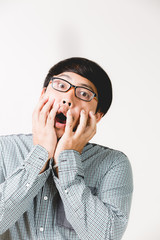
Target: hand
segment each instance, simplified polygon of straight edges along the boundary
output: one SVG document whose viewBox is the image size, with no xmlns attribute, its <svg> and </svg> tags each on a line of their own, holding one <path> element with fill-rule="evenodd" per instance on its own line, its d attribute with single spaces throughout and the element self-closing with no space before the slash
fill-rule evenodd
<svg viewBox="0 0 160 240">
<path fill-rule="evenodd" d="M 54 126 L 56 113 L 59 107 L 59 105 L 55 105 L 53 100 L 43 97 L 45 98 L 40 99 L 33 113 L 32 119 L 32 123 L 33 141 L 34 145 L 38 144 L 45 148 L 48 152 L 48 160 L 54 156 L 55 149 L 57 144 L 57 138 Z"/>
<path fill-rule="evenodd" d="M 96 131 L 96 118 L 93 112 L 89 112 L 89 114 L 82 110 L 80 114 L 80 121 L 78 126 L 75 132 L 73 130 L 74 125 L 73 124 L 73 118 L 71 112 L 71 110 L 68 110 L 67 115 L 67 120 L 64 134 L 63 135 L 59 141 L 57 145 L 55 153 L 54 158 L 55 163 L 58 163 L 58 157 L 61 151 L 70 149 L 78 151 L 80 153 L 81 153 L 84 147 L 91 138 L 95 135 Z"/>
</svg>

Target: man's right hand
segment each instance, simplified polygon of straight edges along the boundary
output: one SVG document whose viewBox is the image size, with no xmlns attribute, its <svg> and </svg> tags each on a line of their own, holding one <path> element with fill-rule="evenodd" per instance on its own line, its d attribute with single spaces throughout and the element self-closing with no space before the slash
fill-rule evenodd
<svg viewBox="0 0 160 240">
<path fill-rule="evenodd" d="M 57 144 L 57 138 L 54 126 L 55 122 L 56 113 L 57 113 L 59 107 L 58 103 L 56 106 L 53 99 L 49 99 L 48 97 L 44 97 L 42 98 L 41 98 L 36 107 L 34 110 L 32 117 L 32 126 L 33 140 L 33 144 L 36 145 L 40 145 L 45 148 L 48 152 L 48 160 L 54 156 L 55 149 Z"/>
</svg>

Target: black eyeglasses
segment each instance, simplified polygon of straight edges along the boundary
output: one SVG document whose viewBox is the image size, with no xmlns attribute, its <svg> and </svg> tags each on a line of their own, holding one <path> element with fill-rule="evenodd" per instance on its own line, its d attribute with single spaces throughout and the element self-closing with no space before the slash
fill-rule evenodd
<svg viewBox="0 0 160 240">
<path fill-rule="evenodd" d="M 66 92 L 70 90 L 70 89 L 74 87 L 75 89 L 75 96 L 80 99 L 84 101 L 90 102 L 94 97 L 97 101 L 98 100 L 96 94 L 97 93 L 95 93 L 91 90 L 85 87 L 77 86 L 74 85 L 68 82 L 68 81 L 61 78 L 55 77 L 53 77 L 51 78 L 52 84 L 53 89 L 54 89 L 61 92 Z"/>
</svg>

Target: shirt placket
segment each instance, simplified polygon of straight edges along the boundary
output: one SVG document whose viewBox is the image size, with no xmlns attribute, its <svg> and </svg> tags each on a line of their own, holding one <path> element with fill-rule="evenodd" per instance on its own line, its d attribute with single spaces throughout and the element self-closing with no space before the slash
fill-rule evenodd
<svg viewBox="0 0 160 240">
<path fill-rule="evenodd" d="M 49 188 L 48 182 L 51 181 L 50 176 L 49 178 L 45 184 L 42 190 L 41 195 L 40 201 L 39 204 L 39 208 L 37 209 L 38 213 L 37 226 L 37 235 L 38 239 L 44 239 L 45 234 L 46 218 L 47 220 L 48 208 L 49 206 L 47 205 L 51 204 L 52 200 L 52 195 Z"/>
</svg>

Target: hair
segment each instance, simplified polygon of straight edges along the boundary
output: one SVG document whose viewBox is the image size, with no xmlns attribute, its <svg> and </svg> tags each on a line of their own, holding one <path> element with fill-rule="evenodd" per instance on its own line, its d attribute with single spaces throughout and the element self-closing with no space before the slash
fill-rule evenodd
<svg viewBox="0 0 160 240">
<path fill-rule="evenodd" d="M 112 85 L 109 77 L 105 71 L 96 63 L 90 60 L 84 58 L 78 57 L 73 57 L 61 61 L 54 65 L 49 71 L 46 77 L 44 82 L 43 87 L 47 87 L 51 79 L 54 75 L 57 75 L 66 72 L 72 72 L 77 74 L 91 81 L 95 86 L 97 90 L 98 94 L 98 101 L 97 110 L 95 111 L 99 111 L 102 112 L 104 116 L 110 107 L 112 100 Z"/>
</svg>

